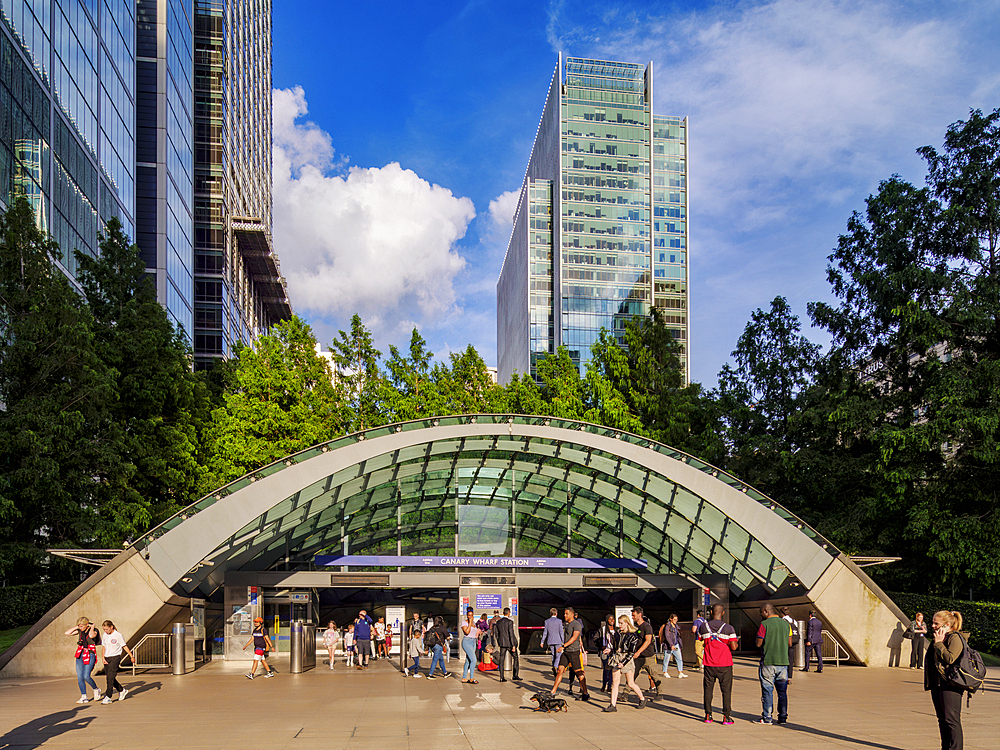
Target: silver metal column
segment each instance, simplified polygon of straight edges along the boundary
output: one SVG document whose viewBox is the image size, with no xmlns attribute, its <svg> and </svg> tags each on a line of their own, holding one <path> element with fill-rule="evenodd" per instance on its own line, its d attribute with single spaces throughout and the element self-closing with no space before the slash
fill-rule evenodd
<svg viewBox="0 0 1000 750">
<path fill-rule="evenodd" d="M 799 633 L 799 639 L 798 643 L 794 645 L 793 649 L 794 653 L 794 659 L 791 668 L 798 669 L 804 668 L 805 664 L 805 643 L 807 622 L 801 621 L 796 621 L 796 626 Z"/>
<path fill-rule="evenodd" d="M 290 673 L 295 674 L 299 674 L 303 672 L 303 651 L 304 647 L 303 638 L 303 621 L 296 621 L 291 624 L 290 643 Z"/>
<path fill-rule="evenodd" d="M 171 643 L 172 675 L 184 675 L 186 672 L 187 661 L 186 648 L 187 643 L 186 632 L 187 626 L 182 623 L 174 623 L 172 630 Z"/>
</svg>

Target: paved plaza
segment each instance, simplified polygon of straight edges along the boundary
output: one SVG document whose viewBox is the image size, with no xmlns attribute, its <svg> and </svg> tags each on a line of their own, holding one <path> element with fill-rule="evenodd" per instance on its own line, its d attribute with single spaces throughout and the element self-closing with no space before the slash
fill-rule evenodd
<svg viewBox="0 0 1000 750">
<path fill-rule="evenodd" d="M 735 726 L 702 725 L 702 681 L 699 672 L 684 680 L 664 679 L 661 699 L 640 712 L 628 699 L 619 702 L 618 713 L 601 713 L 609 698 L 595 689 L 601 681 L 599 668 L 588 668 L 594 699 L 588 704 L 571 700 L 567 714 L 533 713 L 530 694 L 551 684 L 540 657 L 522 659 L 522 682 L 501 684 L 495 675 L 480 675 L 479 685 L 462 685 L 458 679 L 405 678 L 386 662 L 362 673 L 339 664 L 332 674 L 325 665 L 301 675 L 287 674 L 287 660 L 277 662 L 279 673 L 273 679 L 246 680 L 240 667 L 217 660 L 183 677 L 148 672 L 121 680 L 132 693 L 123 703 L 77 705 L 75 677 L 0 681 L 0 748 L 88 748 L 142 750 L 169 748 L 255 749 L 356 748 L 443 750 L 466 748 L 497 750 L 606 748 L 613 750 L 648 748 L 795 748 L 860 748 L 870 750 L 923 750 L 939 744 L 935 717 L 918 670 L 829 666 L 822 675 L 796 673 L 790 687 L 790 724 L 783 727 L 753 725 L 761 707 L 754 661 L 738 658 L 734 691 Z M 993 750 L 1000 746 L 1000 679 L 992 679 L 986 692 L 975 696 L 963 715 L 967 750 Z M 452 658 L 450 668 L 457 673 L 461 663 Z"/>
</svg>

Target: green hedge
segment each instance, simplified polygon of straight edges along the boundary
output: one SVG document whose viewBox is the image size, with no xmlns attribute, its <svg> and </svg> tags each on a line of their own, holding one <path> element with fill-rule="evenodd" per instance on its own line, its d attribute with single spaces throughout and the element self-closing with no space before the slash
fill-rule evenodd
<svg viewBox="0 0 1000 750">
<path fill-rule="evenodd" d="M 961 613 L 963 621 L 963 630 L 970 634 L 969 641 L 971 646 L 979 651 L 1000 656 L 1000 603 L 975 602 L 918 594 L 886 592 L 911 620 L 917 611 L 923 612 L 928 623 L 935 612 L 942 610 L 957 611 Z"/>
<path fill-rule="evenodd" d="M 76 587 L 78 582 L 69 582 L 42 583 L 30 585 L 22 585 L 0 588 L 0 621 L 3 627 L 11 628 L 23 625 L 31 625 L 38 621 L 43 615 Z"/>
</svg>

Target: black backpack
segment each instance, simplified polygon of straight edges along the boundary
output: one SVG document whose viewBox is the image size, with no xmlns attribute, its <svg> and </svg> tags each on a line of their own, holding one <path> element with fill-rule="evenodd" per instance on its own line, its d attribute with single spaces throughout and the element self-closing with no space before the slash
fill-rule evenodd
<svg viewBox="0 0 1000 750">
<path fill-rule="evenodd" d="M 955 633 L 962 641 L 963 647 L 962 652 L 958 660 L 952 664 L 946 666 L 944 670 L 944 682 L 967 692 L 967 703 L 969 697 L 981 688 L 985 679 L 987 671 L 981 655 L 975 649 L 971 648 L 960 633 Z"/>
<path fill-rule="evenodd" d="M 439 636 L 433 629 L 429 629 L 426 633 L 424 637 L 424 644 L 426 648 L 431 649 L 435 646 L 439 644 Z"/>
</svg>

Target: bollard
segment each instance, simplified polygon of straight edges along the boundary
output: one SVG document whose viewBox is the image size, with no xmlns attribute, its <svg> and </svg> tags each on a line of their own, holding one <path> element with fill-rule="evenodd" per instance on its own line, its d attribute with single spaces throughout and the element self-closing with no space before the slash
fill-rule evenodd
<svg viewBox="0 0 1000 750">
<path fill-rule="evenodd" d="M 800 635 L 798 643 L 794 645 L 793 649 L 794 655 L 793 663 L 789 669 L 802 669 L 805 665 L 805 644 L 807 629 L 807 623 L 803 621 L 796 621 L 796 626 Z"/>
<path fill-rule="evenodd" d="M 182 675 L 186 674 L 187 668 L 186 639 L 186 625 L 183 623 L 174 623 L 172 630 L 171 641 L 172 675 Z"/>
<path fill-rule="evenodd" d="M 295 674 L 299 674 L 303 672 L 303 654 L 304 650 L 303 635 L 304 628 L 302 620 L 297 620 L 291 625 L 290 642 L 290 673 Z"/>
</svg>

